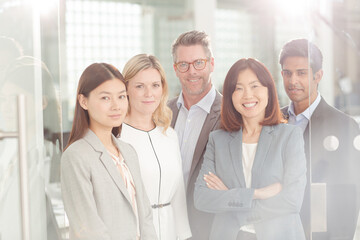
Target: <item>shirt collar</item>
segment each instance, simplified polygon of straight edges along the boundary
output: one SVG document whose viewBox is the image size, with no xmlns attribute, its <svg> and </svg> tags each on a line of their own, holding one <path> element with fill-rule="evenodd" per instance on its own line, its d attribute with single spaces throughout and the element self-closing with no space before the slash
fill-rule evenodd
<svg viewBox="0 0 360 240">
<path fill-rule="evenodd" d="M 199 107 L 208 113 L 210 113 L 210 110 L 213 103 L 215 99 L 216 95 L 216 91 L 214 85 L 213 85 L 209 92 L 197 103 L 193 106 L 197 106 Z M 177 103 L 178 108 L 180 108 L 182 106 L 184 106 L 183 92 L 182 90 L 178 98 Z"/>
<path fill-rule="evenodd" d="M 317 92 L 317 96 L 314 102 L 305 110 L 301 113 L 300 114 L 307 118 L 309 121 L 311 117 L 316 108 L 320 102 L 321 100 L 321 96 L 319 92 Z M 296 116 L 294 109 L 294 105 L 292 101 L 288 109 L 288 114 L 294 116 Z"/>
</svg>

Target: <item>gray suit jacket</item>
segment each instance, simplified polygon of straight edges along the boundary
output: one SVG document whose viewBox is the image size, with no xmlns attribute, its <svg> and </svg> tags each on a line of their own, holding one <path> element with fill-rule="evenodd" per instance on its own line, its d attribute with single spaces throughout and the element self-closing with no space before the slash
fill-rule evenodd
<svg viewBox="0 0 360 240">
<path fill-rule="evenodd" d="M 327 232 L 321 232 L 313 233 L 313 240 L 331 240 L 333 239 L 352 240 L 356 229 L 360 203 L 360 176 L 359 172 L 360 166 L 360 152 L 354 148 L 353 142 L 355 137 L 360 134 L 359 127 L 355 121 L 345 114 L 327 104 L 323 97 L 311 117 L 310 121 L 304 132 L 305 149 L 307 160 L 308 175 L 307 177 L 309 182 L 311 173 L 311 178 L 313 183 L 326 183 L 327 213 Z M 306 235 L 309 240 L 310 236 L 310 188 L 307 187 L 301 212 L 301 216 Z M 339 147 L 334 151 L 328 151 L 324 146 L 324 140 L 330 136 L 336 137 L 339 141 Z M 281 109 L 286 119 L 288 117 L 288 106 Z"/>
<path fill-rule="evenodd" d="M 227 132 L 223 130 L 214 131 L 210 135 L 202 167 L 195 186 L 195 207 L 200 210 L 216 214 L 214 220 L 210 237 L 211 240 L 235 240 L 241 226 L 254 223 L 258 240 L 277 240 L 282 239 L 301 240 L 305 238 L 299 215 L 306 183 L 306 163 L 301 128 L 285 124 L 281 124 L 273 126 L 264 126 L 261 132 L 252 169 L 252 177 L 251 188 L 246 188 L 242 164 L 242 130 L 235 132 Z M 264 200 L 253 200 L 254 189 L 264 187 L 280 181 L 283 187 L 282 191 L 274 197 Z M 202 177 L 210 171 L 220 177 L 229 190 L 225 191 L 212 190 L 207 187 Z"/>
<path fill-rule="evenodd" d="M 124 182 L 116 166 L 104 146 L 96 135 L 90 129 L 83 138 L 75 142 L 63 152 L 61 163 L 61 187 L 65 210 L 68 216 L 70 227 L 70 239 L 93 240 L 136 240 L 136 218 L 132 208 L 130 198 Z M 136 187 L 136 196 L 140 226 L 141 240 L 150 240 L 157 239 L 152 219 L 152 210 L 144 188 L 141 177 L 136 153 L 132 146 L 117 139 L 113 135 L 113 139 L 122 154 L 131 173 Z"/>
<path fill-rule="evenodd" d="M 222 96 L 217 90 L 216 92 L 216 97 L 212 106 L 210 112 L 206 118 L 196 145 L 190 172 L 186 195 L 187 199 L 187 204 L 189 221 L 192 233 L 192 239 L 197 240 L 208 240 L 212 222 L 213 216 L 212 214 L 205 213 L 197 210 L 194 206 L 193 196 L 194 192 L 195 182 L 199 173 L 203 161 L 203 157 L 210 132 L 218 128 L 220 124 L 220 112 L 221 108 Z M 177 104 L 178 96 L 169 101 L 168 106 L 172 109 L 173 115 L 171 125 L 174 129 L 179 111 Z"/>
</svg>

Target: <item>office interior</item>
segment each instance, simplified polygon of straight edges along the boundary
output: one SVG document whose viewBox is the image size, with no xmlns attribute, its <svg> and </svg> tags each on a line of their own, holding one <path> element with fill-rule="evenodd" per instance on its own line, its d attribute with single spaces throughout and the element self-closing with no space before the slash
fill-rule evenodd
<svg viewBox="0 0 360 240">
<path fill-rule="evenodd" d="M 11 47 L 3 45 L 0 49 L 0 240 L 55 240 L 68 239 L 68 223 L 61 199 L 60 176 L 61 155 L 71 127 L 75 103 L 77 82 L 84 68 L 94 62 L 108 62 L 122 70 L 127 60 L 139 53 L 153 54 L 160 60 L 166 72 L 171 97 L 178 95 L 182 88 L 174 72 L 170 46 L 180 33 L 193 29 L 204 30 L 211 38 L 215 61 L 215 68 L 212 78 L 213 85 L 220 91 L 227 72 L 236 59 L 252 57 L 258 59 L 268 67 L 275 80 L 281 106 L 287 105 L 289 101 L 283 86 L 278 56 L 282 46 L 288 41 L 295 38 L 307 38 L 320 47 L 324 57 L 323 67 L 324 75 L 319 87 L 320 94 L 331 105 L 360 122 L 360 0 L 212 0 L 5 0 L 0 0 L 0 36 L 15 40 L 19 50 L 10 54 Z M 15 61 L 12 76 L 5 75 L 5 68 Z M 353 142 L 355 148 L 360 152 L 360 135 Z M 354 239 L 360 239 L 360 219 L 357 228 Z M 327 146 L 331 152 L 335 143 L 330 138 Z M 320 218 L 319 231 L 326 231 Z"/>
</svg>

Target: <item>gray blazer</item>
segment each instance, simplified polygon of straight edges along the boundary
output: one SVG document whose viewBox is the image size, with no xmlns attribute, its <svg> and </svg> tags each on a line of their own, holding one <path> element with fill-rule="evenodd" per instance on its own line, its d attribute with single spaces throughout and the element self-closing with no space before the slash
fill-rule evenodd
<svg viewBox="0 0 360 240">
<path fill-rule="evenodd" d="M 69 219 L 70 229 L 70 239 L 93 240 L 136 240 L 136 218 L 132 208 L 130 198 L 124 182 L 113 161 L 104 146 L 96 135 L 90 129 L 84 137 L 70 145 L 63 154 L 61 161 L 61 187 L 65 210 Z M 152 219 L 152 210 L 142 182 L 136 153 L 132 146 L 119 140 L 113 136 L 113 139 L 122 154 L 131 173 L 136 187 L 136 195 L 140 225 L 141 240 L 152 240 L 157 239 Z"/>
<path fill-rule="evenodd" d="M 216 90 L 216 97 L 212 106 L 211 107 L 210 112 L 206 118 L 200 133 L 200 135 L 196 145 L 191 167 L 190 172 L 188 184 L 186 188 L 186 192 L 188 213 L 189 221 L 191 229 L 192 235 L 191 239 L 198 240 L 208 240 L 212 222 L 213 218 L 213 214 L 205 213 L 195 209 L 194 204 L 194 192 L 195 182 L 199 173 L 202 164 L 206 146 L 210 132 L 218 128 L 220 124 L 220 113 L 221 109 L 222 95 Z M 177 104 L 178 97 L 177 97 L 170 100 L 168 104 L 173 113 L 171 125 L 174 129 L 179 111 Z"/>
<path fill-rule="evenodd" d="M 218 130 L 211 133 L 204 158 L 203 164 L 196 183 L 194 197 L 195 207 L 202 211 L 215 213 L 215 216 L 209 240 L 235 240 L 241 226 L 254 223 L 258 240 L 279 240 L 284 239 L 301 240 L 305 238 L 299 215 L 306 183 L 306 161 L 304 151 L 304 145 L 301 128 L 285 124 L 270 126 L 264 126 L 261 132 L 252 169 L 252 179 L 251 188 L 246 188 L 242 164 L 242 130 L 235 132 L 227 132 L 223 130 Z M 253 200 L 254 189 L 264 187 L 279 181 L 283 187 L 282 191 L 274 197 L 264 200 Z M 207 187 L 202 177 L 210 171 L 214 173 L 221 178 L 224 183 L 230 190 L 226 191 L 211 190 Z"/>
</svg>

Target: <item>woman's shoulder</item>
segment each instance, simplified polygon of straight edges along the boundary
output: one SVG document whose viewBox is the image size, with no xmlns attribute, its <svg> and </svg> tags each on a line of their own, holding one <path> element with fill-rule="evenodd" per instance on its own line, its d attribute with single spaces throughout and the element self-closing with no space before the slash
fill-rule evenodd
<svg viewBox="0 0 360 240">
<path fill-rule="evenodd" d="M 301 137 L 303 134 L 302 129 L 298 126 L 290 124 L 285 123 L 282 123 L 272 126 L 275 131 L 276 135 L 280 136 L 281 137 L 285 137 L 285 136 L 289 137 L 293 135 L 294 134 L 299 136 L 297 137 Z"/>
<path fill-rule="evenodd" d="M 228 138 L 229 137 L 235 133 L 233 132 L 229 132 L 222 129 L 219 129 L 215 130 L 211 132 L 210 133 L 209 138 L 220 139 Z"/>
<path fill-rule="evenodd" d="M 119 148 L 122 154 L 128 157 L 133 157 L 137 159 L 138 157 L 138 155 L 136 149 L 133 144 L 130 143 L 121 139 L 117 138 L 116 141 Z"/>
<path fill-rule="evenodd" d="M 131 151 L 135 151 L 133 146 L 129 143 L 120 138 L 115 138 L 115 140 L 120 147 L 124 149 L 130 150 Z"/>
<path fill-rule="evenodd" d="M 177 139 L 178 136 L 177 133 L 171 126 L 167 127 L 165 131 L 164 132 L 164 127 L 162 126 L 155 126 L 157 127 L 153 130 L 156 131 L 156 135 L 159 136 L 160 136 L 165 139 Z"/>
<path fill-rule="evenodd" d="M 62 165 L 70 164 L 71 165 L 75 163 L 76 162 L 81 163 L 79 162 L 84 162 L 88 163 L 90 159 L 94 156 L 95 151 L 92 147 L 85 139 L 81 138 L 70 145 L 63 153 L 61 159 Z"/>
<path fill-rule="evenodd" d="M 296 128 L 298 130 L 302 129 L 299 126 L 291 124 L 285 123 L 279 123 L 281 124 L 274 125 L 274 128 L 278 130 L 279 131 L 286 131 L 291 132 L 295 130 L 296 132 Z"/>
<path fill-rule="evenodd" d="M 92 147 L 84 140 L 86 139 L 80 138 L 74 142 L 69 146 L 66 149 L 63 153 L 63 155 L 66 154 L 74 154 L 83 152 L 87 150 Z"/>
<path fill-rule="evenodd" d="M 218 129 L 211 131 L 210 135 L 211 134 L 214 135 L 224 135 L 225 136 L 226 135 L 230 135 L 231 133 L 231 132 L 223 130 L 224 129 Z"/>
<path fill-rule="evenodd" d="M 137 167 L 139 166 L 138 155 L 138 154 L 134 146 L 131 144 L 122 140 L 122 139 L 117 138 L 115 141 L 120 151 L 126 162 L 132 161 L 130 162 L 136 163 Z"/>
<path fill-rule="evenodd" d="M 178 136 L 177 135 L 177 134 L 175 130 L 170 126 L 166 129 L 166 135 L 170 137 Z M 164 128 L 162 127 L 160 127 L 160 128 L 162 132 Z"/>
</svg>

